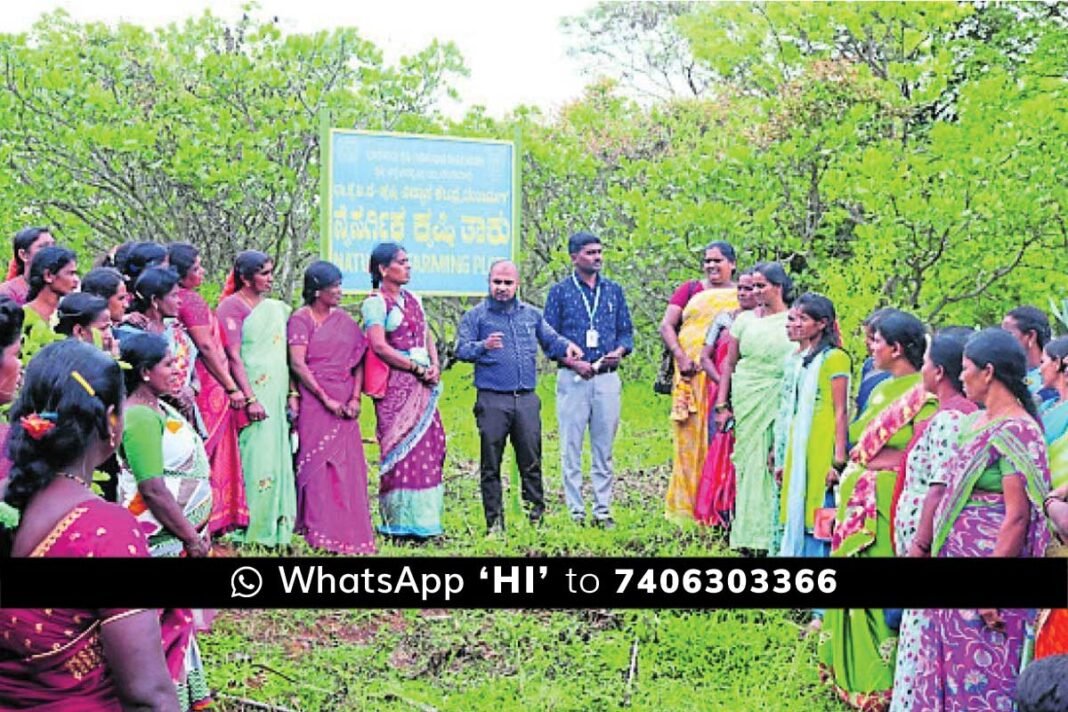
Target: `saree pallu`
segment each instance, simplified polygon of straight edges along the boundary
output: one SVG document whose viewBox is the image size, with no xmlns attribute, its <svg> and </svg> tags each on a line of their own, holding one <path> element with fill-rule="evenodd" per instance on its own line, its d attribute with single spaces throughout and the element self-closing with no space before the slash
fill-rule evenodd
<svg viewBox="0 0 1068 712">
<path fill-rule="evenodd" d="M 161 401 L 160 405 L 164 412 L 162 437 L 163 467 L 162 481 L 187 520 L 201 537 L 207 534 L 212 508 L 212 490 L 210 480 L 210 466 L 201 440 L 190 424 L 172 407 Z M 183 555 L 184 543 L 160 522 L 148 507 L 138 489 L 137 479 L 124 458 L 119 459 L 121 468 L 118 483 L 119 501 L 136 519 L 147 540 L 152 557 L 177 557 Z"/>
<path fill-rule="evenodd" d="M 1006 513 L 1003 493 L 977 490 L 977 483 L 987 470 L 1001 461 L 1007 461 L 1011 472 L 1002 476 L 1022 478 L 1031 506 L 1026 538 L 1019 557 L 1041 556 L 1049 541 L 1049 531 L 1041 515 L 1041 501 L 1048 489 L 1046 450 L 1041 431 L 1029 418 L 997 420 L 976 431 L 973 427 L 977 414 L 964 422 L 962 442 L 946 491 L 935 515 L 935 535 L 931 554 L 940 557 L 991 557 Z M 996 632 L 985 624 L 976 609 L 923 610 L 921 642 L 916 669 L 917 680 L 911 705 L 905 709 L 944 712 L 983 709 L 1013 709 L 1016 682 L 1035 611 L 1028 609 L 999 609 L 1005 628 Z"/>
<path fill-rule="evenodd" d="M 731 459 L 734 443 L 733 431 L 719 432 L 710 413 L 708 418 L 709 442 L 699 481 L 694 509 L 694 519 L 701 524 L 727 528 L 733 515 L 735 498 L 735 470 Z M 713 353 L 713 364 L 720 374 L 732 343 L 729 329 L 734 317 L 731 317 L 715 338 L 715 349 Z M 706 402 L 711 409 L 718 394 L 719 384 L 707 378 Z"/>
<path fill-rule="evenodd" d="M 850 453 L 850 462 L 842 476 L 831 551 L 831 557 L 859 556 L 892 557 L 893 553 L 890 532 L 890 506 L 897 475 L 894 471 L 869 470 L 867 464 L 886 447 L 903 450 L 912 438 L 914 423 L 928 418 L 935 408 L 924 388 L 919 373 L 882 381 L 872 392 L 868 408 L 851 427 L 851 438 L 858 442 Z M 820 647 L 820 678 L 833 686 L 840 699 L 856 709 L 879 712 L 888 708 L 891 701 L 896 653 L 896 635 L 887 623 L 882 609 L 829 609 L 825 614 Z"/>
<path fill-rule="evenodd" d="M 445 434 L 437 408 L 441 385 L 429 388 L 410 373 L 391 368 L 385 396 L 375 402 L 377 421 L 376 434 L 380 449 L 380 467 L 379 506 L 382 522 L 379 531 L 392 536 L 432 537 L 442 534 L 441 518 L 443 507 L 442 473 L 445 456 Z M 402 323 L 392 331 L 386 331 L 386 341 L 392 347 L 429 366 L 425 342 L 426 328 L 425 317 L 417 299 L 412 294 L 404 294 Z"/>
<path fill-rule="evenodd" d="M 729 544 L 731 548 L 770 551 L 775 550 L 778 515 L 778 487 L 770 470 L 768 460 L 774 441 L 774 426 L 779 407 L 779 401 L 785 356 L 796 347 L 786 336 L 786 311 L 758 318 L 749 311 L 740 315 L 732 327 L 732 335 L 738 339 L 740 357 L 731 380 L 731 399 L 736 425 L 736 437 L 732 458 L 736 474 L 735 516 L 731 526 Z"/>
<path fill-rule="evenodd" d="M 234 529 L 247 527 L 249 519 L 234 410 L 230 406 L 229 397 L 222 385 L 207 368 L 202 357 L 198 357 L 195 362 L 196 377 L 200 385 L 196 401 L 205 433 L 204 445 L 211 468 L 212 508 L 209 527 L 213 535 L 223 534 Z M 188 288 L 179 291 L 181 299 L 180 317 L 187 330 L 197 326 L 207 326 L 219 349 L 224 349 L 225 339 L 217 318 L 200 295 Z"/>
<path fill-rule="evenodd" d="M 807 366 L 803 366 L 805 354 L 799 356 L 800 371 L 797 377 L 793 406 L 786 414 L 782 490 L 782 498 L 779 515 L 783 530 L 779 556 L 826 556 L 828 552 L 827 542 L 814 539 L 815 510 L 827 506 L 828 492 L 826 478 L 834 458 L 836 419 L 833 394 L 834 381 L 844 379 L 847 393 L 850 364 L 848 355 L 839 348 L 830 348 L 817 353 Z"/>
<path fill-rule="evenodd" d="M 286 331 L 289 308 L 277 300 L 265 299 L 245 317 L 242 326 L 241 356 L 249 382 L 258 401 L 266 411 L 267 419 L 252 423 L 238 434 L 249 514 L 249 527 L 240 537 L 246 542 L 272 546 L 287 545 L 291 542 L 296 512 L 296 496 L 292 462 L 292 452 L 286 415 L 289 376 Z"/>
<path fill-rule="evenodd" d="M 376 552 L 368 499 L 367 468 L 358 420 L 339 417 L 328 411 L 321 401 L 301 383 L 298 387 L 301 395 L 297 426 L 300 446 L 296 462 L 297 513 L 296 528 L 311 546 L 341 554 L 372 554 Z M 362 360 L 366 349 L 366 341 L 354 320 L 338 308 L 318 327 L 306 309 L 300 309 L 291 317 L 288 329 L 289 345 L 306 346 L 305 362 L 319 385 L 330 398 L 346 404 L 351 398 L 355 387 L 354 370 Z"/>
<path fill-rule="evenodd" d="M 683 520 L 695 518 L 695 508 L 698 488 L 709 442 L 708 427 L 710 407 L 715 398 L 715 385 L 701 369 L 695 375 L 684 378 L 675 372 L 671 416 L 674 437 L 674 450 L 672 474 L 666 496 L 666 513 L 669 518 Z M 733 287 L 707 289 L 692 295 L 682 313 L 682 320 L 678 338 L 680 346 L 691 360 L 698 363 L 709 327 L 718 316 L 737 307 L 737 289 Z"/>
<path fill-rule="evenodd" d="M 166 319 L 163 334 L 168 342 L 172 356 L 174 357 L 173 366 L 176 376 L 182 388 L 187 388 L 195 392 L 200 388 L 196 376 L 196 365 L 198 350 L 182 324 L 178 319 Z M 179 410 L 189 423 L 195 427 L 198 433 L 202 434 L 206 432 L 199 409 L 194 399 L 189 409 L 183 405 Z"/>
</svg>

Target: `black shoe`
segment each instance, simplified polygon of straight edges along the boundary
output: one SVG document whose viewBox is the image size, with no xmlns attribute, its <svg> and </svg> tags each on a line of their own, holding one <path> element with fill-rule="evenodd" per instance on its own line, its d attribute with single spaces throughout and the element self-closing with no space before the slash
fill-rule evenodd
<svg viewBox="0 0 1068 712">
<path fill-rule="evenodd" d="M 585 516 L 582 514 L 572 514 L 571 518 L 574 523 L 579 526 L 585 526 Z"/>
<path fill-rule="evenodd" d="M 611 530 L 615 528 L 616 524 L 611 516 L 606 517 L 594 519 L 595 526 L 606 530 Z"/>
<path fill-rule="evenodd" d="M 544 511 L 532 511 L 529 515 L 529 521 L 532 526 L 536 527 L 540 527 L 543 523 Z"/>
</svg>

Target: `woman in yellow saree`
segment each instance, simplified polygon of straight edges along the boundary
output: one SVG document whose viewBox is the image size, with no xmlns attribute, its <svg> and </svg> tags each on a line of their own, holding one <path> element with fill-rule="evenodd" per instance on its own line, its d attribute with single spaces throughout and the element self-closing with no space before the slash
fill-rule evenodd
<svg viewBox="0 0 1068 712">
<path fill-rule="evenodd" d="M 672 474 L 666 497 L 666 513 L 669 518 L 680 521 L 693 520 L 698 486 L 708 447 L 710 406 L 714 402 L 716 385 L 699 366 L 699 359 L 709 327 L 720 314 L 729 313 L 738 307 L 737 290 L 731 279 L 735 264 L 735 252 L 729 243 L 720 241 L 709 244 L 704 251 L 704 279 L 686 282 L 677 289 L 670 300 L 660 327 L 661 335 L 674 356 L 676 364 L 671 413 L 675 445 Z"/>
</svg>

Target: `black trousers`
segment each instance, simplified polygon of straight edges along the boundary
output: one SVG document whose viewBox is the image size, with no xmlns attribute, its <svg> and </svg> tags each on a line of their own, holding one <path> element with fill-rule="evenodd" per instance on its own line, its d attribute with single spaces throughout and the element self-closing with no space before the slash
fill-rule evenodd
<svg viewBox="0 0 1068 712">
<path fill-rule="evenodd" d="M 541 463 L 541 438 L 540 401 L 536 393 L 507 394 L 478 390 L 474 412 L 480 436 L 481 451 L 480 468 L 482 497 L 487 526 L 499 522 L 503 524 L 502 494 L 500 468 L 506 442 L 510 439 L 515 453 L 522 484 L 522 497 L 528 506 L 531 519 L 540 518 L 544 511 L 544 496 Z"/>
</svg>

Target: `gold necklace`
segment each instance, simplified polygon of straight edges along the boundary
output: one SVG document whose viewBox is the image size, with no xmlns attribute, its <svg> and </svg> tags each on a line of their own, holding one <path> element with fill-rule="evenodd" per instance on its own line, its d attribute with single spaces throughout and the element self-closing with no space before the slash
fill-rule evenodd
<svg viewBox="0 0 1068 712">
<path fill-rule="evenodd" d="M 91 484 L 83 478 L 78 476 L 71 473 L 61 471 L 56 473 L 58 475 L 66 478 L 76 482 L 87 489 L 91 489 Z"/>
</svg>

